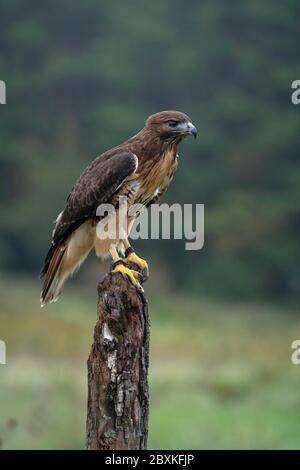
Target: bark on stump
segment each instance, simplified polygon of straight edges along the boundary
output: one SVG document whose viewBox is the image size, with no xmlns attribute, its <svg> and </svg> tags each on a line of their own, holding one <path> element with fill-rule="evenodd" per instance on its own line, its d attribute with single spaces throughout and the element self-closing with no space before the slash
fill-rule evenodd
<svg viewBox="0 0 300 470">
<path fill-rule="evenodd" d="M 94 340 L 88 361 L 88 399 L 87 422 L 87 450 L 111 450 L 124 449 L 128 450 L 147 449 L 149 399 L 148 384 L 149 344 L 150 327 L 147 302 L 143 293 L 139 292 L 126 278 L 119 273 L 108 273 L 98 287 L 98 318 L 94 332 Z"/>
</svg>

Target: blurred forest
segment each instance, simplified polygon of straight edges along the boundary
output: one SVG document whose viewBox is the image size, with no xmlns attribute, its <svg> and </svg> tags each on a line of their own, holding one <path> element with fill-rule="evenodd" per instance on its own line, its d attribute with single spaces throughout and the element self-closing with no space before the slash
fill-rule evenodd
<svg viewBox="0 0 300 470">
<path fill-rule="evenodd" d="M 188 0 L 140 1 L 67 0 L 0 0 L 0 79 L 7 83 L 7 104 L 0 107 L 0 338 L 7 344 L 7 364 L 0 367 L 0 449 L 79 449 L 84 447 L 86 408 L 86 362 L 91 344 L 96 312 L 96 285 L 106 269 L 93 255 L 64 291 L 64 298 L 40 312 L 37 274 L 49 243 L 53 223 L 77 177 L 95 156 L 127 139 L 142 127 L 147 116 L 162 109 L 179 109 L 189 115 L 198 129 L 198 138 L 181 144 L 178 172 L 162 202 L 205 204 L 205 243 L 202 251 L 185 251 L 185 241 L 149 240 L 135 242 L 136 250 L 150 262 L 150 278 L 145 288 L 150 301 L 152 324 L 150 382 L 151 401 L 149 447 L 156 449 L 243 448 L 258 449 L 300 449 L 300 369 L 291 363 L 291 345 L 300 330 L 299 302 L 300 298 L 300 131 L 300 107 L 291 103 L 291 83 L 300 77 L 300 0 Z"/>
<path fill-rule="evenodd" d="M 276 1 L 165 0 L 161 2 L 84 0 L 78 1 L 1 0 L 0 8 L 0 78 L 7 84 L 7 104 L 0 107 L 0 234 L 0 264 L 2 273 L 37 274 L 47 247 L 52 222 L 61 209 L 74 181 L 87 164 L 97 155 L 128 138 L 140 129 L 148 115 L 163 109 L 178 109 L 190 115 L 198 129 L 198 141 L 184 143 L 181 147 L 179 170 L 164 202 L 205 203 L 205 247 L 201 252 L 186 252 L 182 241 L 143 241 L 142 249 L 172 280 L 172 285 L 193 293 L 234 298 L 296 301 L 300 299 L 300 211 L 299 207 L 300 187 L 299 130 L 300 108 L 291 104 L 291 82 L 300 78 L 299 42 L 300 36 L 300 5 L 298 0 Z"/>
</svg>

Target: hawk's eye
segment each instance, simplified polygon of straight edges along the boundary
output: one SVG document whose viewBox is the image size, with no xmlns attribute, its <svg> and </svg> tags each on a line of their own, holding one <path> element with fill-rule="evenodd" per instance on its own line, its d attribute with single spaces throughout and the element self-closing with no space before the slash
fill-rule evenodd
<svg viewBox="0 0 300 470">
<path fill-rule="evenodd" d="M 176 127 L 178 125 L 178 121 L 173 120 L 169 120 L 168 123 L 170 127 Z"/>
</svg>

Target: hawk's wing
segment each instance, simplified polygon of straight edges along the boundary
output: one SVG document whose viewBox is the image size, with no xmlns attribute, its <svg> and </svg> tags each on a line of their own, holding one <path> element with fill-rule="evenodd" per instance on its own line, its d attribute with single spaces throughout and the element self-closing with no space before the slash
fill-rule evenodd
<svg viewBox="0 0 300 470">
<path fill-rule="evenodd" d="M 63 212 L 58 217 L 52 237 L 52 241 L 39 276 L 42 277 L 46 274 L 53 255 L 59 246 L 62 245 L 69 235 L 88 219 L 96 215 L 97 207 L 103 203 L 109 203 L 113 195 L 121 188 L 127 177 L 135 173 L 138 165 L 138 160 L 136 155 L 131 152 L 118 148 L 103 154 L 94 160 L 79 178 L 68 197 L 66 206 Z"/>
<path fill-rule="evenodd" d="M 56 244 L 63 240 L 87 219 L 96 215 L 97 208 L 100 204 L 109 203 L 112 197 L 120 188 L 127 177 L 135 173 L 138 163 L 138 159 L 132 152 L 116 149 L 114 153 L 104 154 L 94 160 L 91 164 L 82 174 L 74 186 L 68 197 L 66 207 L 59 218 L 53 234 L 53 243 Z"/>
</svg>

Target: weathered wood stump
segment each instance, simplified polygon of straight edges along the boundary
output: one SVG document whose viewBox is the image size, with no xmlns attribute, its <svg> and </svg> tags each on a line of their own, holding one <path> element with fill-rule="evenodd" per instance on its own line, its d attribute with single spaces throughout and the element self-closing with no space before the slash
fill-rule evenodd
<svg viewBox="0 0 300 470">
<path fill-rule="evenodd" d="M 87 437 L 86 442 L 88 450 L 111 450 L 124 449 L 128 450 L 147 449 L 149 399 L 148 384 L 149 345 L 150 326 L 147 301 L 143 293 L 138 291 L 126 278 L 119 273 L 108 273 L 98 287 L 98 318 L 94 332 L 94 340 L 88 361 L 88 399 L 87 422 Z"/>
</svg>

